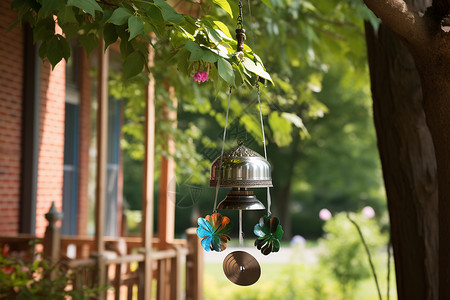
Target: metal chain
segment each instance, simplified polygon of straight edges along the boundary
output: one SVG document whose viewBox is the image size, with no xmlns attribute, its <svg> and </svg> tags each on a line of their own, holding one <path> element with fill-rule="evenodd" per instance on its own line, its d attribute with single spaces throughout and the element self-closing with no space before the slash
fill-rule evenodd
<svg viewBox="0 0 450 300">
<path fill-rule="evenodd" d="M 242 52 L 244 48 L 244 42 L 246 39 L 245 30 L 243 27 L 243 16 L 242 9 L 243 7 L 242 0 L 239 0 L 239 15 L 237 19 L 237 28 L 235 32 L 236 32 L 237 48 L 237 52 Z"/>
<path fill-rule="evenodd" d="M 239 0 L 239 15 L 237 19 L 237 27 L 238 29 L 242 29 L 243 27 L 243 5 L 242 0 Z"/>
</svg>

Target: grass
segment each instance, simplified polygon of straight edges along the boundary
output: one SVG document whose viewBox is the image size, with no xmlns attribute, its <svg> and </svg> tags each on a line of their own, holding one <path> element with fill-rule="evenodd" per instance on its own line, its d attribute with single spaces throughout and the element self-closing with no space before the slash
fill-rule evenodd
<svg viewBox="0 0 450 300">
<path fill-rule="evenodd" d="M 242 287 L 234 284 L 227 279 L 223 272 L 221 262 L 205 263 L 204 274 L 204 283 L 205 299 L 212 300 L 217 300 L 226 298 L 236 300 L 263 300 L 274 299 L 281 300 L 285 299 L 330 300 L 349 300 L 353 299 L 364 300 L 379 300 L 373 277 L 368 278 L 358 283 L 353 293 L 353 297 L 344 299 L 341 294 L 339 286 L 328 270 L 319 264 L 294 264 L 286 263 L 282 264 L 270 263 L 265 263 L 261 264 L 261 277 L 254 285 L 247 287 Z M 386 265 L 383 258 L 384 252 L 377 254 L 377 261 L 382 262 L 376 266 L 382 293 L 383 300 L 387 299 L 386 294 Z M 391 285 L 390 300 L 397 299 L 395 291 L 395 278 L 391 269 Z M 310 243 L 306 247 L 312 247 L 318 250 L 318 246 Z"/>
</svg>

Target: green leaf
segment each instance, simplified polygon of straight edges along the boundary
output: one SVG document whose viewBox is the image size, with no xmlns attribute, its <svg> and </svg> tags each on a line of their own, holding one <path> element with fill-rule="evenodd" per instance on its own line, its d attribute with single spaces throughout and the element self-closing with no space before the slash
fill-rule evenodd
<svg viewBox="0 0 450 300">
<path fill-rule="evenodd" d="M 153 22 L 158 24 L 155 24 L 155 26 L 164 26 L 164 19 L 160 8 L 157 6 L 151 5 L 147 10 L 148 17 L 151 18 Z"/>
<path fill-rule="evenodd" d="M 224 33 L 228 38 L 233 39 L 233 38 L 228 28 L 223 22 L 217 21 L 213 21 L 213 22 L 217 27 L 219 29 L 218 31 L 219 35 L 220 33 Z"/>
<path fill-rule="evenodd" d="M 103 25 L 108 22 L 108 21 L 112 15 L 113 11 L 112 9 L 104 9 L 102 16 L 100 20 L 98 20 L 98 24 Z"/>
<path fill-rule="evenodd" d="M 218 55 L 210 50 L 211 49 L 205 49 L 203 48 L 193 41 L 189 40 L 185 45 L 184 48 L 185 48 L 191 52 L 190 59 L 190 61 L 195 61 L 202 60 L 206 62 L 214 63 L 218 60 Z"/>
<path fill-rule="evenodd" d="M 297 115 L 293 113 L 291 113 L 283 112 L 282 115 L 284 118 L 293 124 L 298 128 L 303 128 L 304 126 L 304 124 L 301 118 Z"/>
<path fill-rule="evenodd" d="M 272 82 L 273 83 L 271 76 L 265 71 L 262 65 L 258 62 L 255 63 L 255 62 L 250 59 L 246 57 L 244 57 L 242 62 L 245 68 L 249 71 L 257 75 L 262 78 L 266 79 Z"/>
<path fill-rule="evenodd" d="M 219 56 L 218 63 L 218 72 L 220 76 L 221 77 L 228 83 L 234 86 L 235 86 L 235 76 L 234 74 L 232 65 L 226 60 L 220 57 Z"/>
<path fill-rule="evenodd" d="M 78 23 L 78 20 L 77 20 L 72 6 L 69 6 L 65 5 L 63 9 L 59 10 L 58 15 L 57 13 L 58 20 L 60 24 L 63 23 L 69 22 L 70 23 Z"/>
<path fill-rule="evenodd" d="M 151 5 L 147 10 L 147 16 L 149 17 L 144 17 L 144 29 L 145 33 L 147 33 L 153 31 L 157 36 L 159 38 L 162 36 L 165 31 L 165 22 L 161 12 L 161 9 L 155 5 Z"/>
<path fill-rule="evenodd" d="M 95 49 L 98 47 L 98 37 L 94 34 L 88 34 L 86 35 L 81 35 L 78 39 L 79 42 L 83 47 L 86 51 L 88 55 Z"/>
<path fill-rule="evenodd" d="M 49 41 L 48 46 L 47 56 L 52 66 L 52 70 L 63 58 L 67 61 L 70 56 L 70 47 L 66 39 L 61 35 L 57 34 Z"/>
<path fill-rule="evenodd" d="M 143 70 L 144 64 L 144 60 L 142 56 L 139 52 L 135 51 L 128 55 L 125 59 L 123 65 L 123 73 L 124 79 L 128 79 L 137 75 Z"/>
<path fill-rule="evenodd" d="M 39 57 L 43 60 L 44 60 L 46 56 L 47 58 L 48 45 L 48 41 L 46 40 L 44 40 L 39 47 L 39 52 L 38 50 Z"/>
<path fill-rule="evenodd" d="M 263 3 L 271 9 L 274 10 L 272 5 L 270 1 L 271 0 L 262 0 Z"/>
<path fill-rule="evenodd" d="M 52 38 L 55 32 L 55 23 L 53 19 L 54 18 L 46 18 L 44 19 L 43 19 L 37 23 L 33 32 L 34 41 L 35 43 L 40 40 L 48 40 Z"/>
<path fill-rule="evenodd" d="M 133 39 L 135 37 L 140 34 L 144 32 L 144 25 L 142 21 L 139 17 L 133 16 L 131 16 L 128 20 L 128 26 L 130 31 L 130 35 L 129 40 Z"/>
<path fill-rule="evenodd" d="M 223 9 L 233 18 L 233 13 L 230 5 L 228 1 L 226 0 L 213 0 L 213 3 L 217 4 L 219 6 Z"/>
<path fill-rule="evenodd" d="M 95 12 L 96 10 L 101 12 L 103 11 L 102 9 L 95 0 L 68 0 L 67 4 L 73 6 L 80 8 L 82 10 L 83 10 L 94 17 L 95 17 Z"/>
<path fill-rule="evenodd" d="M 111 16 L 108 21 L 110 23 L 112 23 L 116 25 L 121 25 L 126 24 L 130 16 L 132 16 L 132 13 L 128 10 L 126 8 L 120 7 L 113 11 L 113 12 Z"/>
<path fill-rule="evenodd" d="M 70 38 L 78 34 L 78 32 L 80 28 L 78 24 L 72 23 L 61 23 L 60 26 L 66 38 L 70 40 Z"/>
<path fill-rule="evenodd" d="M 124 58 L 125 58 L 131 54 L 134 50 L 134 49 L 132 45 L 128 40 L 121 37 L 120 47 L 120 51 L 123 59 Z"/>
<path fill-rule="evenodd" d="M 280 116 L 278 112 L 274 111 L 269 116 L 269 124 L 272 129 L 273 134 L 273 138 L 276 144 L 281 147 L 289 145 L 292 141 L 292 126 L 290 122 L 284 118 L 285 117 Z"/>
<path fill-rule="evenodd" d="M 58 9 L 64 5 L 64 2 L 61 0 L 44 0 L 46 1 L 42 1 L 42 6 L 40 10 L 39 11 L 39 17 L 46 17 L 51 14 L 54 10 Z"/>
<path fill-rule="evenodd" d="M 189 51 L 185 50 L 186 49 L 181 49 L 177 55 L 178 56 L 177 63 L 177 67 L 179 71 L 186 75 L 189 75 L 189 57 L 190 55 Z"/>
<path fill-rule="evenodd" d="M 161 8 L 161 12 L 164 19 L 164 20 L 177 24 L 183 21 L 184 17 L 176 12 L 166 1 L 162 0 L 155 0 L 154 3 Z"/>
<path fill-rule="evenodd" d="M 106 23 L 103 30 L 103 35 L 105 43 L 105 50 L 110 45 L 116 42 L 118 38 L 118 35 L 116 31 L 115 25 L 111 23 Z"/>
</svg>

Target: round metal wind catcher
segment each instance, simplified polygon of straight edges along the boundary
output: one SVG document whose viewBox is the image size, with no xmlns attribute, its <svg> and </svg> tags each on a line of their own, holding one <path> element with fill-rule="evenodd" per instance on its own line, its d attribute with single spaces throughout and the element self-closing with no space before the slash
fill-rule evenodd
<svg viewBox="0 0 450 300">
<path fill-rule="evenodd" d="M 242 142 L 238 142 L 238 146 L 228 151 L 217 158 L 211 165 L 210 187 L 232 188 L 228 193 L 225 199 L 220 202 L 216 209 L 247 210 L 261 210 L 265 209 L 264 205 L 258 200 L 250 188 L 257 188 L 272 187 L 271 170 L 270 163 L 263 157 L 256 152 L 244 146 Z"/>
<path fill-rule="evenodd" d="M 259 280 L 261 273 L 261 269 L 259 264 L 257 260 L 251 255 L 246 252 L 242 251 L 234 251 L 226 256 L 223 263 L 223 269 L 226 276 L 230 281 L 238 285 L 244 286 L 248 286 L 253 284 Z"/>
</svg>

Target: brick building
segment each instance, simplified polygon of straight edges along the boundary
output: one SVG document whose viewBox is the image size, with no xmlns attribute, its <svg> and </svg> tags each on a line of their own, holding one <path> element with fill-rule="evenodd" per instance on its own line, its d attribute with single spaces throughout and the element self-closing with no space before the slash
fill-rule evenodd
<svg viewBox="0 0 450 300">
<path fill-rule="evenodd" d="M 83 51 L 73 46 L 71 58 L 68 63 L 62 61 L 52 71 L 50 64 L 41 60 L 37 54 L 37 48 L 33 43 L 31 29 L 17 26 L 10 31 L 7 30 L 15 20 L 15 13 L 10 10 L 10 1 L 1 1 L 0 8 L 0 235 L 15 235 L 19 233 L 28 233 L 43 236 L 47 222 L 44 217 L 52 202 L 65 213 L 62 225 L 63 235 L 87 235 L 88 229 L 89 204 L 89 189 L 96 185 L 90 185 L 90 169 L 95 161 L 95 147 L 90 146 L 95 138 L 95 118 L 92 118 L 95 96 L 94 88 L 96 83 L 91 74 L 91 61 L 95 61 L 95 57 L 88 59 Z M 120 227 L 120 177 L 119 158 L 120 106 L 115 100 L 108 110 L 108 129 L 107 207 L 107 235 L 117 235 Z"/>
</svg>

